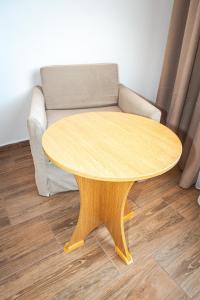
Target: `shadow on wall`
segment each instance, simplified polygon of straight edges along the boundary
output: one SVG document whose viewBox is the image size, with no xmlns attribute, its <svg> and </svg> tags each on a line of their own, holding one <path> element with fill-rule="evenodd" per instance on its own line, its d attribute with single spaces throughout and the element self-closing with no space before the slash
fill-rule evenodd
<svg viewBox="0 0 200 300">
<path fill-rule="evenodd" d="M 38 67 L 38 69 L 33 71 L 30 75 L 29 82 L 30 89 L 22 94 L 16 97 L 11 98 L 8 100 L 6 99 L 2 100 L 1 116 L 1 120 L 4 125 L 0 129 L 0 145 L 6 145 L 4 144 L 14 143 L 19 141 L 26 140 L 28 136 L 27 124 L 27 120 L 30 109 L 31 102 L 32 90 L 33 86 L 37 85 L 41 85 L 40 75 L 40 71 Z M 12 122 L 9 121 L 12 120 Z"/>
<path fill-rule="evenodd" d="M 35 69 L 32 74 L 31 77 L 31 85 L 33 86 L 37 85 L 41 85 L 40 69 L 40 68 L 36 69 Z"/>
<path fill-rule="evenodd" d="M 28 92 L 23 94 L 18 97 L 13 98 L 3 106 L 3 112 L 1 115 L 1 119 L 4 125 L 0 130 L 0 145 L 1 145 L 18 142 L 18 141 L 27 139 L 26 122 L 27 117 L 30 107 L 31 91 Z M 12 120 L 11 122 L 9 121 Z"/>
</svg>

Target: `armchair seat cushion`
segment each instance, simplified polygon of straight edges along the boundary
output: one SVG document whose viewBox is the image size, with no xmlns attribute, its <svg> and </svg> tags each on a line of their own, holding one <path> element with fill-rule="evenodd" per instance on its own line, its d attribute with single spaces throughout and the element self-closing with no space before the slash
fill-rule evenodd
<svg viewBox="0 0 200 300">
<path fill-rule="evenodd" d="M 86 112 L 101 111 L 108 111 L 121 112 L 121 109 L 116 105 L 112 106 L 108 106 L 92 108 L 78 109 L 59 110 L 47 110 L 46 112 L 47 116 L 47 120 L 48 126 L 49 126 L 59 120 L 67 116 L 74 115 L 72 114 L 77 114 Z"/>
</svg>

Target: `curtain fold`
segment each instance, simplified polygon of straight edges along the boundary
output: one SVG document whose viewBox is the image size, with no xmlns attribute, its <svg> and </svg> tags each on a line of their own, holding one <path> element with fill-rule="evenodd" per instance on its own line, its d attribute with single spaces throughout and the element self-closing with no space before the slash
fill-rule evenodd
<svg viewBox="0 0 200 300">
<path fill-rule="evenodd" d="M 197 178 L 200 167 L 200 41 L 200 0 L 174 0 L 174 3 L 169 31 L 160 83 L 157 96 L 156 105 L 162 110 L 163 114 L 162 122 L 178 134 L 183 144 L 183 152 L 179 164 L 183 172 L 179 183 L 182 188 L 187 188 L 194 184 Z"/>
</svg>

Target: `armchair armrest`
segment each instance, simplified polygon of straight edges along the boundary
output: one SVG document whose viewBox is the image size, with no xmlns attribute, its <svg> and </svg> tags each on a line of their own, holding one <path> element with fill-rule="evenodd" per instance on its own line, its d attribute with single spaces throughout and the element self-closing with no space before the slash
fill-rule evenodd
<svg viewBox="0 0 200 300">
<path fill-rule="evenodd" d="M 44 132 L 47 126 L 47 121 L 45 109 L 45 103 L 43 93 L 41 87 L 37 86 L 36 86 L 33 88 L 31 106 L 30 113 L 28 119 L 28 126 L 30 127 L 35 126 L 39 129 L 40 129 L 42 133 Z"/>
<path fill-rule="evenodd" d="M 48 189 L 47 168 L 48 160 L 45 155 L 42 146 L 42 136 L 47 126 L 47 122 L 44 97 L 41 88 L 37 86 L 33 88 L 32 98 L 30 112 L 28 118 L 28 128 L 30 139 L 30 145 L 34 163 L 35 171 L 35 176 L 36 182 L 38 189 L 40 195 L 49 196 Z"/>
<path fill-rule="evenodd" d="M 131 113 L 143 116 L 154 120 L 160 122 L 161 115 L 161 111 L 141 96 L 136 93 L 123 85 L 119 85 L 119 106 L 121 110 L 127 113 Z"/>
</svg>

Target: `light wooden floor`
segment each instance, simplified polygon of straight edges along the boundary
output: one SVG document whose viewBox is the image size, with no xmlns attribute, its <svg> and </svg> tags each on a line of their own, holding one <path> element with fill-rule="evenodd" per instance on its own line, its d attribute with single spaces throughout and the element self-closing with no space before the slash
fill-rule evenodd
<svg viewBox="0 0 200 300">
<path fill-rule="evenodd" d="M 129 196 L 130 202 L 136 213 L 135 218 L 126 223 L 126 233 L 130 249 L 134 257 L 134 263 L 128 267 L 121 261 L 114 252 L 112 240 L 104 227 L 99 228 L 90 235 L 86 242 L 85 246 L 69 254 L 63 253 L 63 245 L 70 237 L 77 220 L 79 208 L 79 192 L 72 192 L 64 193 L 48 198 L 38 196 L 34 181 L 34 170 L 29 146 L 25 142 L 14 146 L 0 149 L 0 299 L 85 299 L 89 300 L 102 299 L 157 300 L 168 299 L 172 300 L 185 299 L 200 300 L 200 208 L 197 204 L 198 191 L 194 189 L 184 190 L 177 186 L 180 174 L 177 167 L 166 174 L 144 182 L 137 183 Z"/>
</svg>

